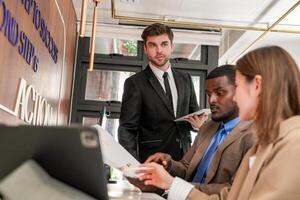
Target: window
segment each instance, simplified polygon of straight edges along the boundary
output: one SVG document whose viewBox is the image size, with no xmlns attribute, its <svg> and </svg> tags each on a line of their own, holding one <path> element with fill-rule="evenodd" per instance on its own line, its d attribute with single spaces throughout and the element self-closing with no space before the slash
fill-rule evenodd
<svg viewBox="0 0 300 200">
<path fill-rule="evenodd" d="M 139 43 L 135 40 L 123 40 L 115 38 L 101 38 L 97 37 L 95 43 L 95 53 L 98 54 L 119 54 L 125 56 L 137 56 L 137 43 Z"/>
<path fill-rule="evenodd" d="M 86 126 L 91 126 L 97 124 L 99 124 L 99 117 L 86 117 L 86 116 L 82 118 L 82 124 Z"/>
<path fill-rule="evenodd" d="M 198 104 L 199 106 L 200 104 L 200 89 L 202 89 L 200 83 L 201 85 L 200 80 L 200 76 L 191 76 L 194 87 L 194 89 L 195 91 Z"/>
<path fill-rule="evenodd" d="M 112 135 L 116 142 L 117 140 L 118 142 L 118 131 L 119 123 L 119 119 L 110 119 L 105 117 L 103 118 L 102 127 Z"/>
<path fill-rule="evenodd" d="M 136 73 L 134 72 L 119 71 L 99 70 L 95 70 L 91 72 L 87 72 L 86 90 L 85 95 L 85 100 L 106 101 L 113 100 L 117 101 L 121 101 L 123 93 L 123 89 L 125 80 L 132 75 Z"/>
<path fill-rule="evenodd" d="M 175 43 L 174 45 L 174 49 L 171 57 L 174 58 L 181 58 L 189 60 L 195 60 L 200 61 L 201 59 L 201 45 L 197 44 L 183 44 Z"/>
<path fill-rule="evenodd" d="M 118 102 L 122 101 L 124 83 L 127 78 L 147 67 L 148 61 L 143 50 L 143 44 L 141 41 L 104 38 L 96 38 L 96 48 L 94 64 L 94 70 L 91 72 L 87 70 L 86 66 L 89 62 L 90 37 L 79 38 L 74 87 L 71 122 L 74 123 L 81 123 L 85 125 L 101 124 L 117 141 L 117 132 L 119 124 L 120 105 Z M 199 104 L 200 108 L 206 108 L 207 103 L 204 91 L 206 74 L 212 69 L 217 66 L 218 52 L 218 47 L 205 45 L 177 43 L 171 58 L 187 58 L 185 59 L 171 59 L 172 67 L 182 71 L 190 73 L 195 90 L 197 100 Z M 115 56 L 109 54 L 121 54 L 124 56 Z M 110 101 L 110 105 L 106 104 Z M 109 111 L 110 115 L 106 115 Z"/>
</svg>

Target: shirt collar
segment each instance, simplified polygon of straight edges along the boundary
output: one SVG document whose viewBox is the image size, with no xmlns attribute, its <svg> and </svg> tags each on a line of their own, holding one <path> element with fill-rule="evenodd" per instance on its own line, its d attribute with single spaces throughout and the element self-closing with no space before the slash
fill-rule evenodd
<svg viewBox="0 0 300 200">
<path fill-rule="evenodd" d="M 240 121 L 240 118 L 238 117 L 236 118 L 235 118 L 225 123 L 222 122 L 221 124 L 221 128 L 223 125 L 225 130 L 228 134 Z"/>
<path fill-rule="evenodd" d="M 153 65 L 150 61 L 149 64 L 149 65 L 152 71 L 155 75 L 157 78 L 162 80 L 163 78 L 164 71 L 163 71 L 160 69 L 154 66 Z M 170 64 L 166 72 L 168 72 L 169 76 L 173 76 L 172 75 L 171 65 Z"/>
</svg>

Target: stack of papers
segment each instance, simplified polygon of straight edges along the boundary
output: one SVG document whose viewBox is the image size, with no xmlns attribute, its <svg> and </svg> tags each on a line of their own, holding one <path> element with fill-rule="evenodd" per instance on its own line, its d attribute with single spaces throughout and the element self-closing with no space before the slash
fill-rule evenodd
<svg viewBox="0 0 300 200">
<path fill-rule="evenodd" d="M 191 116 L 198 115 L 203 115 L 201 114 L 209 115 L 211 113 L 210 109 L 202 109 L 193 113 L 191 113 L 189 114 L 174 120 L 175 121 L 186 121 L 185 119 Z"/>
<path fill-rule="evenodd" d="M 114 139 L 108 132 L 99 125 L 94 125 L 94 126 L 98 131 L 100 139 L 100 142 L 103 160 L 104 163 L 123 172 L 125 176 L 137 178 L 136 177 L 135 171 L 140 168 L 139 167 L 140 163 L 123 147 L 117 142 Z"/>
</svg>

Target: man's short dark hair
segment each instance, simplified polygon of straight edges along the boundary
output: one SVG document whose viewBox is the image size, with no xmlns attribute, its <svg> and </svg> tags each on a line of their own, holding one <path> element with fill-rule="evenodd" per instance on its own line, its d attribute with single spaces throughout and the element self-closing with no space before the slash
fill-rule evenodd
<svg viewBox="0 0 300 200">
<path fill-rule="evenodd" d="M 148 37 L 149 36 L 157 36 L 165 34 L 167 34 L 172 44 L 173 42 L 173 33 L 170 27 L 166 25 L 159 23 L 155 23 L 146 27 L 143 32 L 141 36 L 144 42 L 145 45 Z"/>
<path fill-rule="evenodd" d="M 223 65 L 221 66 L 216 68 L 211 71 L 206 78 L 206 80 L 215 78 L 223 76 L 226 76 L 228 78 L 228 82 L 231 84 L 235 84 L 235 66 L 233 65 Z"/>
</svg>

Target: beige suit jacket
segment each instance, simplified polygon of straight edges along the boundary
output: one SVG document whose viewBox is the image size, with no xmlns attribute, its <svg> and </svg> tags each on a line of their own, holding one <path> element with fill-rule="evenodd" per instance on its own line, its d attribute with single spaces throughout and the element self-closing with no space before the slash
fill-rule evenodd
<svg viewBox="0 0 300 200">
<path fill-rule="evenodd" d="M 196 184 L 196 187 L 207 194 L 218 194 L 223 187 L 231 185 L 235 174 L 245 154 L 252 145 L 253 143 L 251 126 L 253 122 L 241 122 L 232 130 L 219 147 L 210 165 L 204 185 Z M 177 176 L 191 182 L 197 170 L 197 168 L 207 148 L 218 129 L 220 124 L 212 121 L 210 121 L 202 126 L 192 146 L 180 161 L 172 161 L 169 171 L 173 176 Z"/>
<path fill-rule="evenodd" d="M 300 200 L 300 120 L 300 116 L 294 116 L 284 121 L 280 126 L 280 131 L 278 139 L 273 143 L 270 144 L 258 152 L 256 152 L 257 147 L 255 146 L 248 151 L 239 169 L 235 178 L 230 193 L 228 188 L 223 188 L 219 195 L 211 195 L 209 196 L 202 192 L 196 189 L 192 190 L 187 199 L 208 200 L 220 200 L 218 199 L 227 200 Z M 256 158 L 250 170 L 249 168 L 249 158 L 255 155 Z"/>
</svg>

